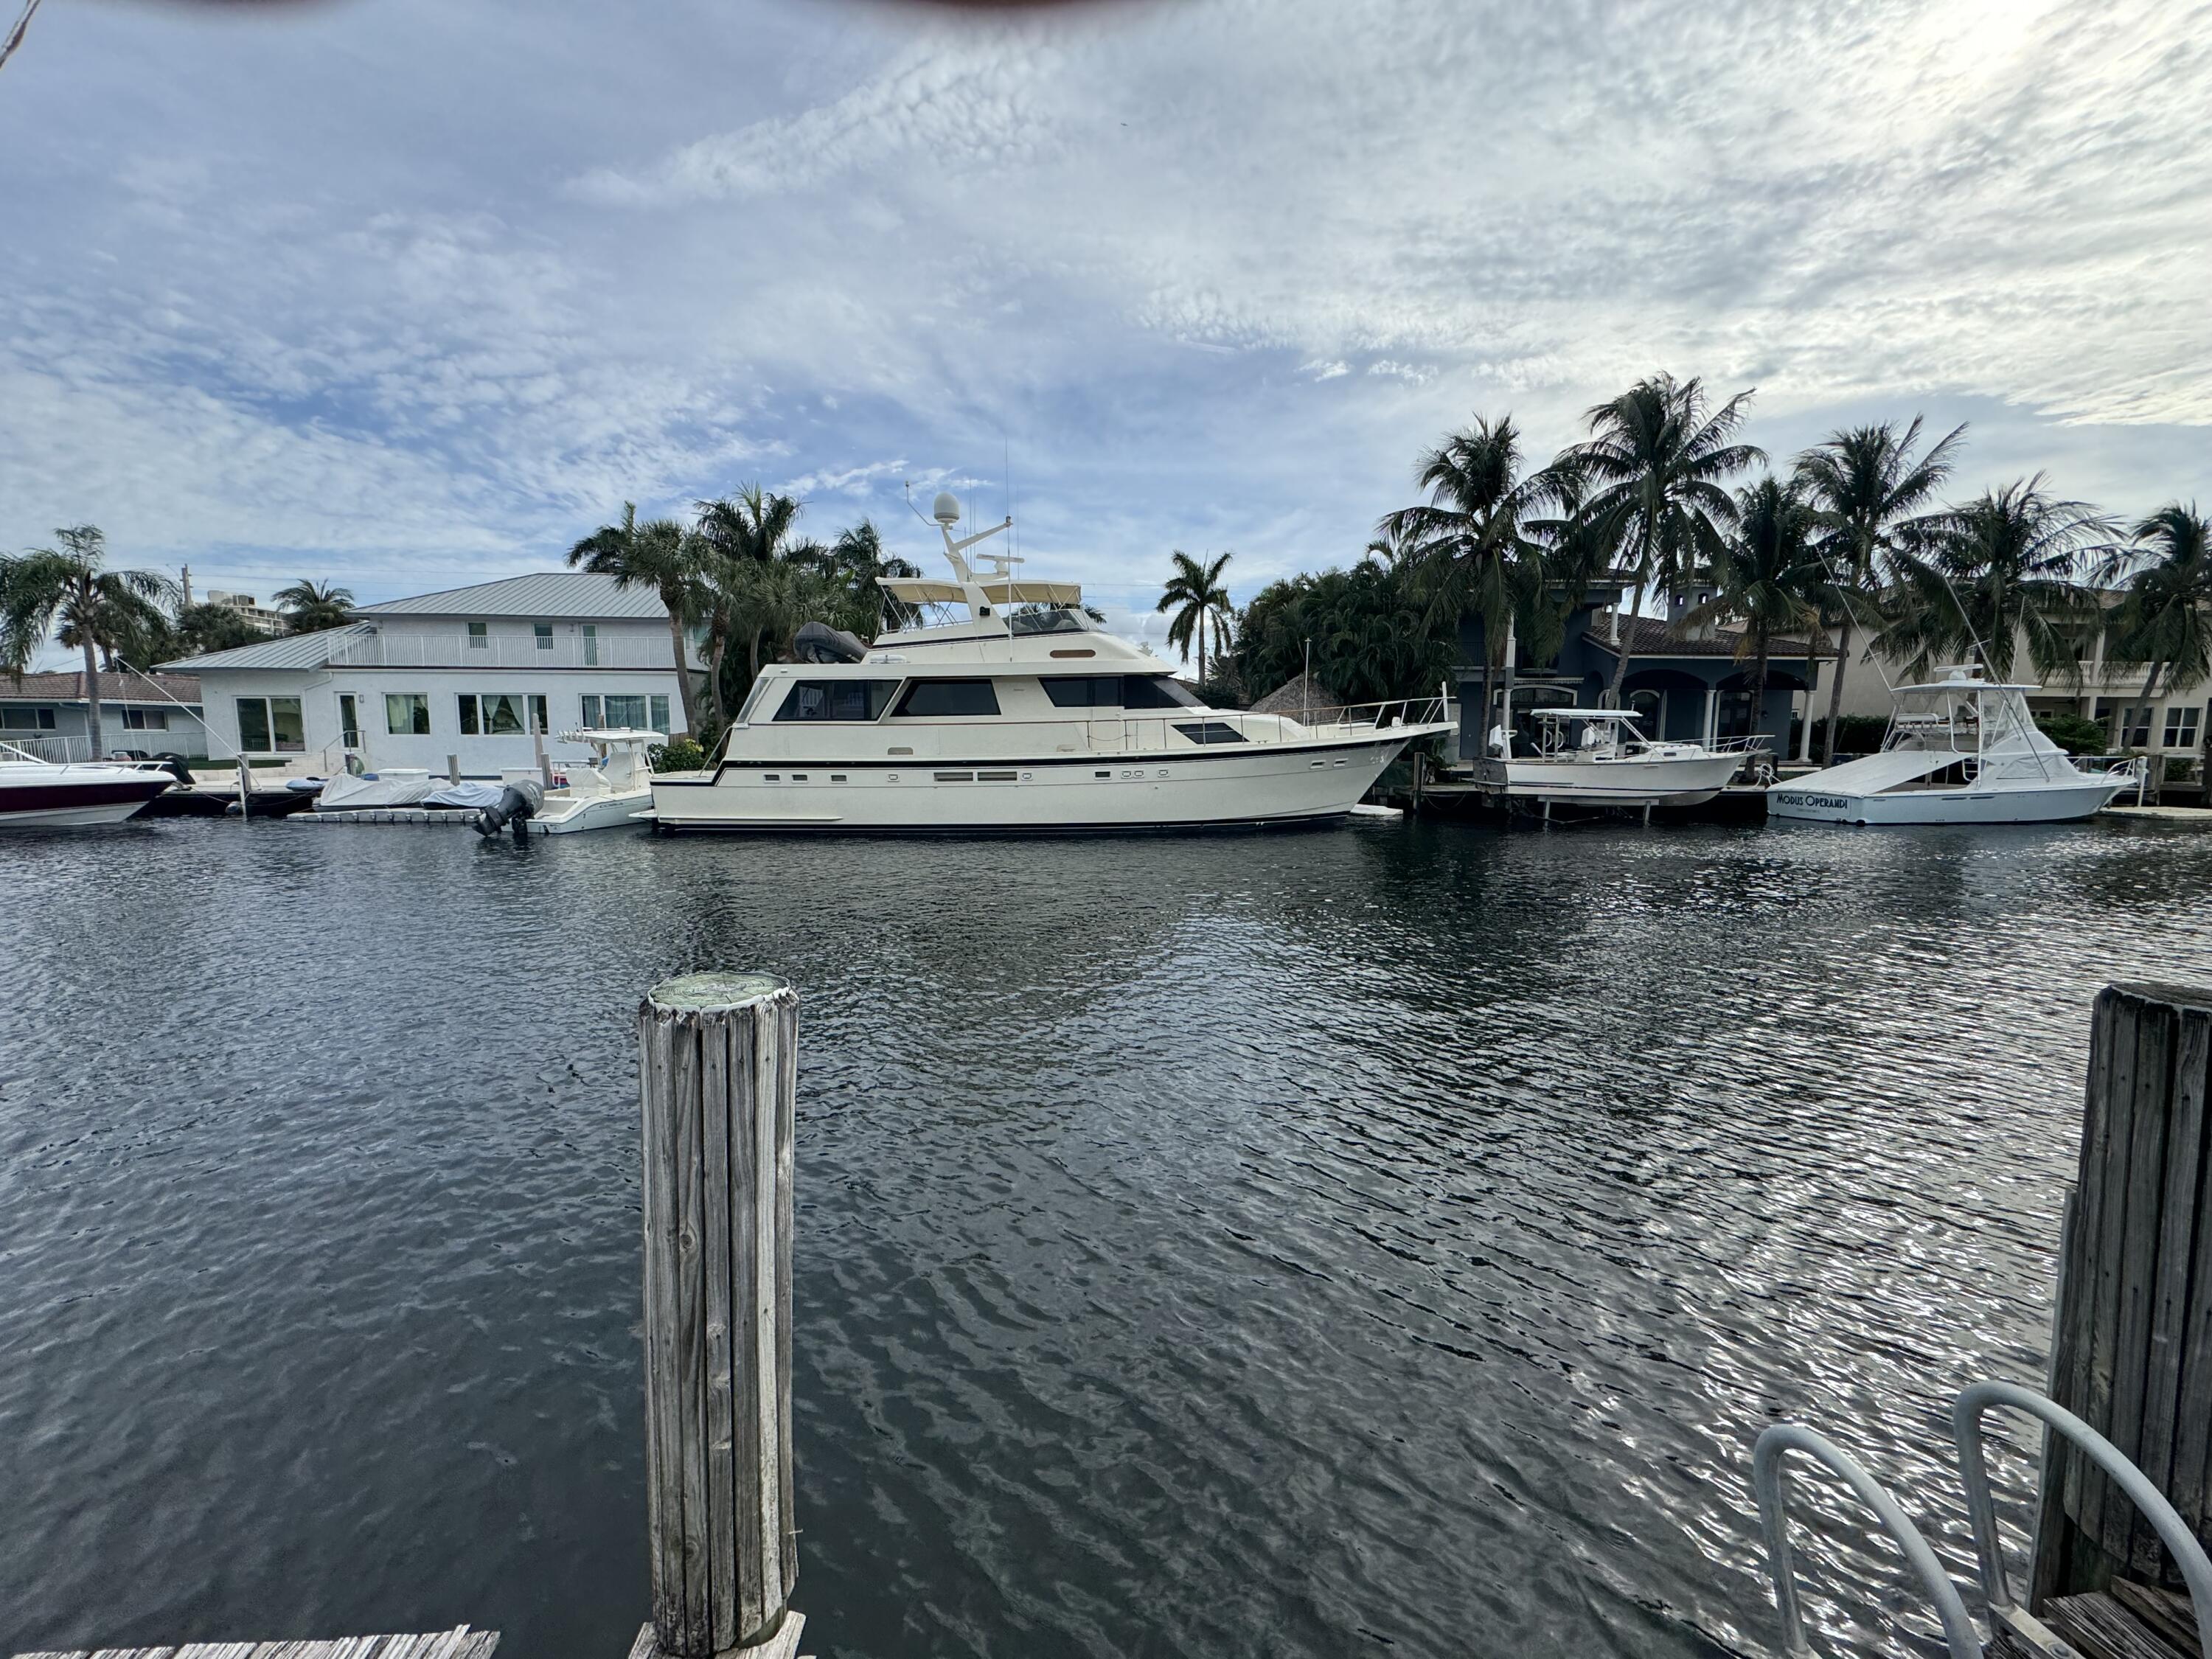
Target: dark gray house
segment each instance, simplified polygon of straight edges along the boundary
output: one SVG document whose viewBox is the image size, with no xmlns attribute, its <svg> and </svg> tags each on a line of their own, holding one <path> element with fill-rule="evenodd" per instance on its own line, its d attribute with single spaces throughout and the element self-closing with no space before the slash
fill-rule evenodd
<svg viewBox="0 0 2212 1659">
<path fill-rule="evenodd" d="M 1542 663 L 1517 650 L 1512 705 L 1516 714 L 1538 706 L 1601 706 L 1623 649 L 1630 659 L 1622 687 L 1623 706 L 1643 712 L 1648 735 L 1664 739 L 1699 740 L 1761 733 L 1771 736 L 1776 754 L 1786 757 L 1803 752 L 1807 726 L 1793 730 L 1793 721 L 1806 710 L 1818 684 L 1820 662 L 1808 662 L 1806 641 L 1775 639 L 1770 647 L 1764 702 L 1754 708 L 1752 659 L 1738 653 L 1743 635 L 1733 628 L 1703 627 L 1684 633 L 1679 619 L 1711 597 L 1708 587 L 1668 595 L 1669 619 L 1623 617 L 1620 610 L 1632 584 L 1610 578 L 1589 586 L 1566 617 L 1564 640 L 1555 660 Z M 1468 615 L 1459 629 L 1462 660 L 1455 671 L 1459 684 L 1462 755 L 1479 755 L 1485 723 L 1479 719 L 1485 649 L 1480 619 Z M 1493 682 L 1492 726 L 1497 722 L 1502 686 Z"/>
</svg>

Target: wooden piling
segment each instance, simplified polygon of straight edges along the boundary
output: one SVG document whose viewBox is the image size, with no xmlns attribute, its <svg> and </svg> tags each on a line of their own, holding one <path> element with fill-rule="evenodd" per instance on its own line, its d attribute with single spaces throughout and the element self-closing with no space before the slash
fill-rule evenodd
<svg viewBox="0 0 2212 1659">
<path fill-rule="evenodd" d="M 2063 1223 L 2050 1393 L 2109 1439 L 2167 1497 L 2199 1539 L 2212 1547 L 2212 1170 L 2205 1120 L 2212 1058 L 2212 994 L 2150 983 L 2109 986 L 2095 1001 L 2077 1181 Z M 2154 1583 L 2172 1571 L 2153 1533 L 2104 1475 L 2065 1443 L 2045 1439 L 2031 1607 L 2057 1596 L 2106 1589 L 2117 1575 Z"/>
<path fill-rule="evenodd" d="M 652 1620 L 638 1643 L 672 1659 L 703 1659 L 734 1649 L 787 1648 L 796 1639 L 799 1615 L 786 1615 L 797 1571 L 791 1449 L 790 1328 L 797 996 L 784 981 L 764 975 L 700 974 L 659 984 L 639 1006 L 643 1180 L 646 1403 Z"/>
</svg>

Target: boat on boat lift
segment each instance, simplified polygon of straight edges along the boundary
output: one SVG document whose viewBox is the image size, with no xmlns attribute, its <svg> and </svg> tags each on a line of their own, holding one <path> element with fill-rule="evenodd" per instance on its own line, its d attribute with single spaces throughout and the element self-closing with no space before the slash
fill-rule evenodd
<svg viewBox="0 0 2212 1659">
<path fill-rule="evenodd" d="M 12 744 L 0 741 L 0 827 L 71 827 L 115 823 L 132 817 L 177 781 L 177 775 L 161 762 L 49 762 Z"/>
<path fill-rule="evenodd" d="M 1208 708 L 1148 653 L 1109 634 L 1085 611 L 1077 584 L 1017 578 L 1015 556 L 969 551 L 1012 521 L 956 540 L 959 502 L 940 493 L 933 508 L 953 579 L 880 578 L 884 592 L 907 608 L 950 611 L 951 620 L 897 628 L 867 645 L 817 625 L 801 631 L 801 661 L 764 667 L 707 769 L 653 776 L 653 818 L 659 830 L 813 833 L 1130 830 L 1311 823 L 1346 817 L 1408 742 L 1449 731 L 1442 696 L 1337 710 L 1313 720 Z"/>
<path fill-rule="evenodd" d="M 1524 756 L 1494 753 L 1474 765 L 1474 781 L 1515 799 L 1588 805 L 1638 807 L 1696 805 L 1712 799 L 1771 740 L 1760 735 L 1723 739 L 1712 744 L 1651 740 L 1643 733 L 1636 711 L 1554 706 L 1531 708 L 1534 752 Z M 1506 747 L 1504 730 L 1493 727 L 1490 745 L 1493 752 Z"/>
<path fill-rule="evenodd" d="M 1771 787 L 1765 797 L 1771 817 L 1868 824 L 2026 823 L 2071 821 L 2092 816 L 2141 780 L 2140 763 L 2132 760 L 2100 769 L 2084 769 L 2036 726 L 2025 698 L 2039 686 L 1990 683 L 1977 666 L 1962 665 L 1940 667 L 1941 680 L 1894 689 L 1893 715 L 1880 752 Z"/>
</svg>

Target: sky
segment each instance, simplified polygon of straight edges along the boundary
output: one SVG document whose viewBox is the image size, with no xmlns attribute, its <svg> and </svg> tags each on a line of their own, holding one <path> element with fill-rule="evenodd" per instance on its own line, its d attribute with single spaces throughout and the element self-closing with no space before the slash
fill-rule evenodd
<svg viewBox="0 0 2212 1659">
<path fill-rule="evenodd" d="M 1358 558 L 1381 514 L 1411 501 L 1419 453 L 1472 416 L 1512 414 L 1536 460 L 1582 435 L 1583 412 L 1657 369 L 1754 395 L 1749 437 L 1781 461 L 1839 426 L 1877 419 L 1970 425 L 1959 495 L 2047 469 L 2055 489 L 2132 519 L 2175 497 L 2212 505 L 2212 0 L 1711 0 L 1702 7 L 1572 0 L 1127 0 L 1008 12 L 869 0 L 665 0 L 629 8 L 544 0 L 313 0 L 299 4 L 46 0 L 0 84 L 0 550 L 45 545 L 58 525 L 99 524 L 117 562 L 262 595 L 298 575 L 340 581 L 365 602 L 546 568 L 628 500 L 656 514 L 755 482 L 801 496 L 814 535 L 872 516 L 894 549 L 938 569 L 933 533 L 904 504 L 952 487 L 981 521 L 1012 511 L 1028 574 L 1079 580 L 1123 631 L 1161 641 L 1154 603 L 1172 550 L 1232 554 L 1231 591 Z"/>
</svg>

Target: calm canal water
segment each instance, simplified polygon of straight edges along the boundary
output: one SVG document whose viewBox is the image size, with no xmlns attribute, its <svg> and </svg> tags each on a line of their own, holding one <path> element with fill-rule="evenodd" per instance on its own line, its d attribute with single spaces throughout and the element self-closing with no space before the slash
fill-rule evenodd
<svg viewBox="0 0 2212 1659">
<path fill-rule="evenodd" d="M 810 1650 L 828 1655 L 1711 1655 L 1771 1645 L 1747 1469 L 1753 1436 L 1778 1417 L 1819 1424 L 1898 1481 L 1961 1572 L 1970 1551 L 1941 1455 L 1947 1392 L 1980 1375 L 2039 1381 L 2061 1182 L 2071 1167 L 2090 994 L 2114 976 L 2212 981 L 2212 837 L 2121 825 L 2009 832 L 1692 830 L 1498 834 L 1445 824 L 1185 841 L 833 843 L 582 837 L 514 847 L 460 832 L 177 822 L 0 843 L 0 1649 L 493 1626 L 517 1659 L 618 1656 L 646 1613 L 633 1006 L 656 977 L 708 964 L 775 970 L 803 992 L 796 1356 L 801 1579 Z M 1885 1550 L 1838 1508 L 1816 1513 L 1814 1613 L 1844 1642 L 1926 1636 Z"/>
</svg>

